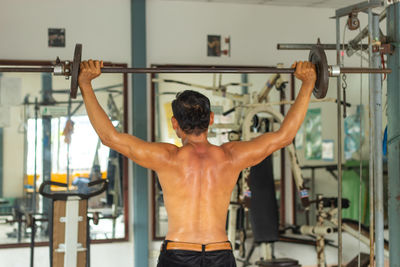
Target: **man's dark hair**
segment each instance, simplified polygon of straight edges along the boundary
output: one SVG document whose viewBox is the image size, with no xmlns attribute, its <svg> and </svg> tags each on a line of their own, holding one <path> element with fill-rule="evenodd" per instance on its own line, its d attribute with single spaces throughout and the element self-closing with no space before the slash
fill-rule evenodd
<svg viewBox="0 0 400 267">
<path fill-rule="evenodd" d="M 173 115 L 176 119 L 181 129 L 187 134 L 193 134 L 198 135 L 206 131 L 208 128 L 210 120 L 210 102 L 208 98 L 202 94 L 195 91 L 189 90 L 185 90 L 185 91 L 177 93 L 176 98 L 172 103 L 172 107 Z"/>
</svg>

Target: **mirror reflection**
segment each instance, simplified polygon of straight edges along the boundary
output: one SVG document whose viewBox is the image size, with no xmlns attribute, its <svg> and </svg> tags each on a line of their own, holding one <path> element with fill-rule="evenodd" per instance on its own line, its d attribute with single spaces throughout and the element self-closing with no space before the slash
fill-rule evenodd
<svg viewBox="0 0 400 267">
<path fill-rule="evenodd" d="M 127 197 L 123 189 L 127 187 L 127 160 L 116 152 L 103 145 L 89 122 L 82 98 L 78 93 L 78 99 L 70 100 L 69 95 L 70 81 L 60 77 L 55 77 L 48 73 L 2 73 L 0 77 L 0 148 L 2 156 L 0 160 L 0 245 L 27 243 L 31 242 L 31 231 L 28 220 L 34 215 L 36 226 L 35 242 L 49 241 L 49 205 L 52 201 L 43 197 L 37 192 L 42 181 L 50 181 L 68 184 L 68 190 L 86 193 L 88 189 L 87 183 L 102 179 L 109 179 L 108 189 L 100 195 L 90 198 L 88 205 L 88 217 L 99 219 L 90 221 L 90 236 L 92 240 L 104 240 L 127 239 Z M 121 132 L 126 132 L 126 76 L 119 74 L 107 74 L 100 77 L 92 83 L 99 102 L 109 116 L 117 130 Z M 66 190 L 59 187 L 52 186 L 51 191 Z"/>
</svg>

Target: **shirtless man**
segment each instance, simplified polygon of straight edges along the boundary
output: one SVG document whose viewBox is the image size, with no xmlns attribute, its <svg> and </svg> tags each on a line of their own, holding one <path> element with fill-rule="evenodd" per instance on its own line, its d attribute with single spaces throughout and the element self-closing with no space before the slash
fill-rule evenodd
<svg viewBox="0 0 400 267">
<path fill-rule="evenodd" d="M 296 68 L 295 76 L 302 81 L 302 87 L 295 101 L 278 131 L 264 134 L 250 141 L 231 142 L 218 146 L 210 144 L 207 139 L 208 127 L 213 123 L 214 115 L 210 110 L 210 103 L 207 97 L 197 92 L 189 91 L 179 92 L 172 104 L 174 116 L 170 119 L 177 135 L 182 141 L 183 147 L 165 143 L 150 143 L 128 134 L 117 132 L 106 114 L 97 101 L 90 81 L 100 75 L 102 62 L 89 60 L 80 64 L 79 84 L 89 118 L 103 144 L 121 153 L 143 167 L 154 170 L 157 174 L 164 193 L 164 200 L 168 215 L 168 232 L 160 254 L 158 266 L 183 266 L 214 266 L 227 267 L 236 266 L 231 246 L 228 240 L 225 227 L 231 193 L 243 168 L 256 165 L 273 152 L 290 144 L 294 138 L 306 115 L 310 97 L 316 81 L 315 66 L 308 62 L 297 62 L 291 67 Z"/>
</svg>

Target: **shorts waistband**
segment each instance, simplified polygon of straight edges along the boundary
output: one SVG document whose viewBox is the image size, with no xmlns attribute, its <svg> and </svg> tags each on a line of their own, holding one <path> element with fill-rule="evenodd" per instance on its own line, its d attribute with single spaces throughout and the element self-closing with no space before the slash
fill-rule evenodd
<svg viewBox="0 0 400 267">
<path fill-rule="evenodd" d="M 192 243 L 180 242 L 165 240 L 162 246 L 162 249 L 169 250 L 187 250 L 201 252 L 205 252 L 223 250 L 232 250 L 231 242 L 227 241 L 215 243 L 204 244 Z"/>
</svg>

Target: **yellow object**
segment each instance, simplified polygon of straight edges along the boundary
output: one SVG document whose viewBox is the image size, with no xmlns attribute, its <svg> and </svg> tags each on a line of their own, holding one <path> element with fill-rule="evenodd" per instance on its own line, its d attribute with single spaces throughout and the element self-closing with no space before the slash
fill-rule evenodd
<svg viewBox="0 0 400 267">
<path fill-rule="evenodd" d="M 168 102 L 164 104 L 165 118 L 167 123 L 168 131 L 168 137 L 175 140 L 174 141 L 175 145 L 180 147 L 181 146 L 181 142 L 179 138 L 177 136 L 172 126 L 171 119 L 173 117 L 172 104 L 171 102 Z"/>
<path fill-rule="evenodd" d="M 56 182 L 67 184 L 67 174 L 65 173 L 52 173 L 51 176 L 51 181 Z M 78 177 L 89 178 L 90 174 L 85 172 L 83 173 L 74 173 L 70 175 L 69 187 L 70 186 L 71 186 L 74 179 Z M 29 173 L 26 177 L 24 185 L 29 185 L 33 187 L 34 175 Z M 102 179 L 106 179 L 107 177 L 107 172 L 105 171 L 106 172 L 101 172 L 102 176 L 101 175 Z M 36 180 L 37 181 L 41 180 L 40 179 L 40 175 L 37 175 Z M 56 190 L 60 188 L 58 187 L 53 187 L 52 185 L 52 190 Z"/>
</svg>

